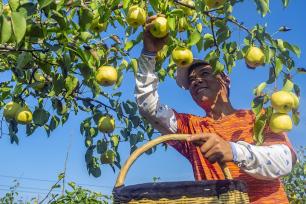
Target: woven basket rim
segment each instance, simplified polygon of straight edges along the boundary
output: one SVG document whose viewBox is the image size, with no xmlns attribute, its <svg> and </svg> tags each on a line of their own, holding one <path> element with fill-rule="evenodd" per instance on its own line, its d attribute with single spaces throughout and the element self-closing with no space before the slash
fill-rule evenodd
<svg viewBox="0 0 306 204">
<path fill-rule="evenodd" d="M 139 184 L 117 187 L 113 189 L 113 193 L 114 199 L 126 202 L 133 200 L 139 200 L 143 199 L 158 200 L 163 198 L 174 199 L 178 199 L 183 196 L 190 197 L 205 197 L 218 196 L 222 194 L 226 193 L 230 191 L 238 191 L 243 193 L 247 193 L 247 186 L 245 182 L 240 180 L 211 180 L 207 181 L 190 181 L 168 182 L 161 182 L 153 183 L 155 182 Z"/>
</svg>

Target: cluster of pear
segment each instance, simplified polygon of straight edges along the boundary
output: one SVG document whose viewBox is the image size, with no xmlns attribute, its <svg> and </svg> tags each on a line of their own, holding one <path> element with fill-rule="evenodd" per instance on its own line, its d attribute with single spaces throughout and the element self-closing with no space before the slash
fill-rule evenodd
<svg viewBox="0 0 306 204">
<path fill-rule="evenodd" d="M 193 55 L 190 49 L 184 46 L 177 46 L 172 52 L 171 57 L 174 63 L 180 68 L 188 67 L 192 63 L 193 59 Z M 127 23 L 131 26 L 135 28 L 144 25 L 146 21 L 147 15 L 146 11 L 138 5 L 134 5 L 129 7 L 127 14 Z M 164 16 L 159 16 L 152 21 L 153 26 L 150 27 L 150 33 L 156 38 L 163 38 L 167 36 L 169 32 L 169 26 L 167 20 Z M 187 6 L 195 7 L 195 2 L 192 0 L 181 0 L 179 7 L 182 9 L 186 16 L 194 16 L 195 10 Z M 226 0 L 203 0 L 208 9 L 214 9 L 219 7 L 225 4 Z M 180 17 L 178 23 L 178 31 L 181 32 L 185 31 L 188 26 L 189 26 L 188 22 L 188 18 L 184 17 Z"/>
<path fill-rule="evenodd" d="M 129 25 L 135 28 L 136 28 L 145 24 L 147 15 L 144 9 L 136 5 L 132 5 L 128 10 L 127 17 L 127 21 Z M 167 19 L 163 16 L 158 16 L 152 21 L 152 25 L 149 30 L 152 35 L 156 38 L 163 38 L 167 36 L 169 32 L 169 27 Z M 172 54 L 172 58 L 175 63 L 180 67 L 184 67 L 189 65 L 192 63 L 193 57 L 192 53 L 188 48 L 184 47 L 178 47 L 173 50 Z M 179 29 L 181 33 L 188 25 L 186 18 L 181 18 L 179 21 Z M 193 14 L 193 10 L 184 6 L 181 6 L 182 10 L 189 16 Z M 184 0 L 182 2 L 191 6 L 194 6 L 194 2 L 191 0 Z"/>
<path fill-rule="evenodd" d="M 279 91 L 274 93 L 273 93 L 271 97 L 271 104 L 273 108 L 274 112 L 271 117 L 269 122 L 269 126 L 272 132 L 277 133 L 290 131 L 292 128 L 292 121 L 288 113 L 294 109 L 298 109 L 299 105 L 299 99 L 294 93 L 285 91 Z"/>
<path fill-rule="evenodd" d="M 31 123 L 33 116 L 31 110 L 25 105 L 23 106 L 18 103 L 11 101 L 5 105 L 3 114 L 6 120 L 14 120 L 18 123 L 23 124 L 27 124 Z"/>
<path fill-rule="evenodd" d="M 112 66 L 103 66 L 99 67 L 96 73 L 96 80 L 100 85 L 105 87 L 114 85 L 117 82 L 118 78 L 118 74 L 116 69 Z M 98 124 L 98 128 L 101 132 L 106 133 L 112 133 L 115 128 L 115 121 L 111 116 L 107 115 L 106 116 L 102 116 L 99 120 Z"/>
</svg>

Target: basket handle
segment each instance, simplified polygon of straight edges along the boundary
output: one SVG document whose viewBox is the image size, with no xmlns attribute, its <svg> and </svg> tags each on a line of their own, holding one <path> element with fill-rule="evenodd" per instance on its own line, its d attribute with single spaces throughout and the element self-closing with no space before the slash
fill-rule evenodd
<svg viewBox="0 0 306 204">
<path fill-rule="evenodd" d="M 116 182 L 115 187 L 119 187 L 123 185 L 128 171 L 131 165 L 135 162 L 138 157 L 148 150 L 157 145 L 164 142 L 173 140 L 186 141 L 188 136 L 190 136 L 190 134 L 170 134 L 168 135 L 160 136 L 152 140 L 140 147 L 135 150 L 126 161 L 118 175 Z M 230 172 L 226 164 L 224 163 L 218 162 L 221 168 L 226 179 L 232 179 L 231 173 Z"/>
</svg>

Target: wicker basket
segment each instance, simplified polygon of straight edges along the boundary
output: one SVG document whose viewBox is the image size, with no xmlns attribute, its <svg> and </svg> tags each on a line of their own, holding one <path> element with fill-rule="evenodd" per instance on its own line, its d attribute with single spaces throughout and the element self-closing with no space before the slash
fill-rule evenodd
<svg viewBox="0 0 306 204">
<path fill-rule="evenodd" d="M 216 204 L 220 203 L 224 204 L 245 203 L 249 203 L 246 185 L 243 181 L 237 180 L 233 180 L 228 168 L 225 164 L 219 163 L 227 180 L 194 181 L 170 182 L 147 183 L 127 186 L 124 186 L 124 181 L 127 173 L 130 167 L 133 163 L 141 154 L 160 143 L 172 140 L 186 140 L 187 135 L 179 134 L 172 134 L 159 137 L 147 143 L 133 152 L 132 154 L 125 163 L 119 174 L 113 191 L 114 203 L 119 204 L 127 203 L 132 204 L 150 204 L 155 203 L 159 204 L 170 203 L 184 203 L 188 204 L 197 203 L 207 203 Z"/>
</svg>

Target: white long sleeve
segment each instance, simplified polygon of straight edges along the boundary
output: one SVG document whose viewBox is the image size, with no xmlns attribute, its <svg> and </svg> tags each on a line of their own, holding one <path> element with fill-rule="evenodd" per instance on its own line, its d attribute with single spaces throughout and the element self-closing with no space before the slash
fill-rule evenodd
<svg viewBox="0 0 306 204">
<path fill-rule="evenodd" d="M 176 133 L 177 129 L 177 121 L 174 113 L 172 109 L 165 105 L 161 104 L 157 90 L 158 84 L 158 78 L 154 72 L 156 62 L 154 57 L 147 56 L 141 55 L 138 62 L 139 66 L 138 67 L 138 72 L 136 78 L 136 84 L 135 93 L 136 101 L 138 105 L 140 113 L 152 124 L 152 126 L 163 134 Z"/>
<path fill-rule="evenodd" d="M 292 169 L 292 155 L 289 147 L 283 144 L 278 144 L 267 146 L 261 146 L 251 145 L 243 141 L 240 141 L 236 143 L 231 143 L 234 145 L 237 152 L 237 159 L 238 166 L 250 175 L 258 179 L 267 180 L 278 178 L 282 176 L 286 175 L 290 173 Z"/>
<path fill-rule="evenodd" d="M 151 123 L 154 128 L 163 134 L 176 133 L 177 131 L 177 121 L 173 110 L 166 105 L 161 104 L 157 90 L 158 86 L 158 78 L 154 72 L 156 62 L 155 57 L 143 55 L 140 56 L 138 63 L 138 73 L 136 77 L 136 84 L 135 93 L 136 101 L 138 105 L 140 113 Z M 292 158 L 290 149 L 285 145 L 257 146 L 241 141 L 235 143 L 231 142 L 233 153 L 236 154 L 236 160 L 240 168 L 250 175 L 259 179 L 269 180 L 270 179 L 274 179 L 287 174 L 292 170 Z"/>
</svg>

